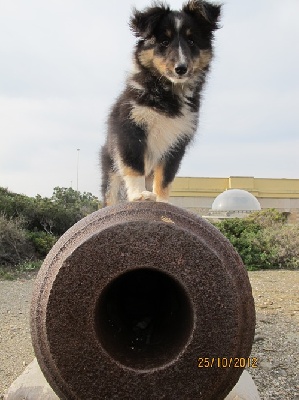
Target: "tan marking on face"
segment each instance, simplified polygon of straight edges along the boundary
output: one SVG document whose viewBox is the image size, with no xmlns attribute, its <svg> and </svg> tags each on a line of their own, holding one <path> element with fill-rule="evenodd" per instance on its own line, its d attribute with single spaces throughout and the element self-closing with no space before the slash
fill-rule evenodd
<svg viewBox="0 0 299 400">
<path fill-rule="evenodd" d="M 147 49 L 149 50 L 145 50 L 141 51 L 138 57 L 142 65 L 146 67 L 151 67 L 153 62 L 154 56 L 154 49 Z"/>
<path fill-rule="evenodd" d="M 209 65 L 210 62 L 212 58 L 212 54 L 210 50 L 201 50 L 199 58 L 194 62 L 194 70 L 202 70 Z"/>
<path fill-rule="evenodd" d="M 187 36 L 191 36 L 192 34 L 190 27 L 188 30 L 187 28 L 186 34 Z"/>
<path fill-rule="evenodd" d="M 154 173 L 153 191 L 157 196 L 157 201 L 162 201 L 167 202 L 169 198 L 170 189 L 170 185 L 166 186 L 168 187 L 163 187 L 164 171 L 164 166 L 160 164 L 155 168 Z"/>
<path fill-rule="evenodd" d="M 160 57 L 154 57 L 153 60 L 153 64 L 156 69 L 163 75 L 166 75 L 167 70 L 167 66 L 164 59 Z"/>
</svg>

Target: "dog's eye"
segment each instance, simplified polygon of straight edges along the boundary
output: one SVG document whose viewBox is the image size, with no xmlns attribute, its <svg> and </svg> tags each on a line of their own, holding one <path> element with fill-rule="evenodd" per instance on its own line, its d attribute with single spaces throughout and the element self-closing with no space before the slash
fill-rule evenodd
<svg viewBox="0 0 299 400">
<path fill-rule="evenodd" d="M 170 40 L 163 40 L 161 43 L 162 46 L 164 47 L 168 47 L 170 42 L 168 41 Z"/>
<path fill-rule="evenodd" d="M 194 46 L 195 43 L 193 39 L 188 39 L 188 43 L 191 47 Z"/>
</svg>

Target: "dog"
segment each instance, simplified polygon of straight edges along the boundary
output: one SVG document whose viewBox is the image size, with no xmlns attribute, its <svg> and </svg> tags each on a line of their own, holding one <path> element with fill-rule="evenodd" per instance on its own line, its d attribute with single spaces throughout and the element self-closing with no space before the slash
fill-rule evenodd
<svg viewBox="0 0 299 400">
<path fill-rule="evenodd" d="M 213 55 L 213 45 L 214 31 L 219 28 L 221 6 L 201 0 L 189 0 L 180 11 L 172 11 L 167 4 L 156 3 L 142 11 L 134 9 L 130 21 L 130 27 L 138 39 L 133 54 L 133 69 L 127 80 L 125 89 L 119 96 L 111 110 L 108 120 L 108 129 L 106 141 L 101 150 L 102 180 L 102 193 L 105 206 L 113 205 L 124 199 L 130 201 L 140 201 L 144 200 L 168 202 L 171 184 L 175 177 L 187 147 L 192 140 L 197 129 L 200 103 L 200 96 Z"/>
</svg>

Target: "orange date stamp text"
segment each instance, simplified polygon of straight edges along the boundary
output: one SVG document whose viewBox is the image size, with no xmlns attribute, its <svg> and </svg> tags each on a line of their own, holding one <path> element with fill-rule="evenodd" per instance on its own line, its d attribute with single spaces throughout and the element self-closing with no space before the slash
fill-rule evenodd
<svg viewBox="0 0 299 400">
<path fill-rule="evenodd" d="M 246 357 L 248 358 L 242 357 L 199 357 L 198 360 L 198 368 L 234 368 L 246 368 L 244 367 L 257 368 L 258 366 L 258 359 L 255 357 Z"/>
</svg>

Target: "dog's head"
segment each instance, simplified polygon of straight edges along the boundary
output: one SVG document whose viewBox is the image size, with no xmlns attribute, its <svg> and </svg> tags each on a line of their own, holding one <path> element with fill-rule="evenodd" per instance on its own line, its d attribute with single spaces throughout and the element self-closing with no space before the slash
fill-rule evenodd
<svg viewBox="0 0 299 400">
<path fill-rule="evenodd" d="M 131 28 L 135 34 L 140 39 L 137 48 L 137 57 L 139 62 L 143 67 L 148 68 L 165 77 L 173 83 L 184 83 L 192 79 L 208 68 L 212 55 L 212 49 L 213 33 L 218 27 L 221 5 L 214 5 L 202 0 L 191 0 L 184 5 L 181 11 L 171 11 L 169 7 L 161 3 L 156 3 L 153 6 L 142 11 L 134 10 L 130 23 Z"/>
</svg>

